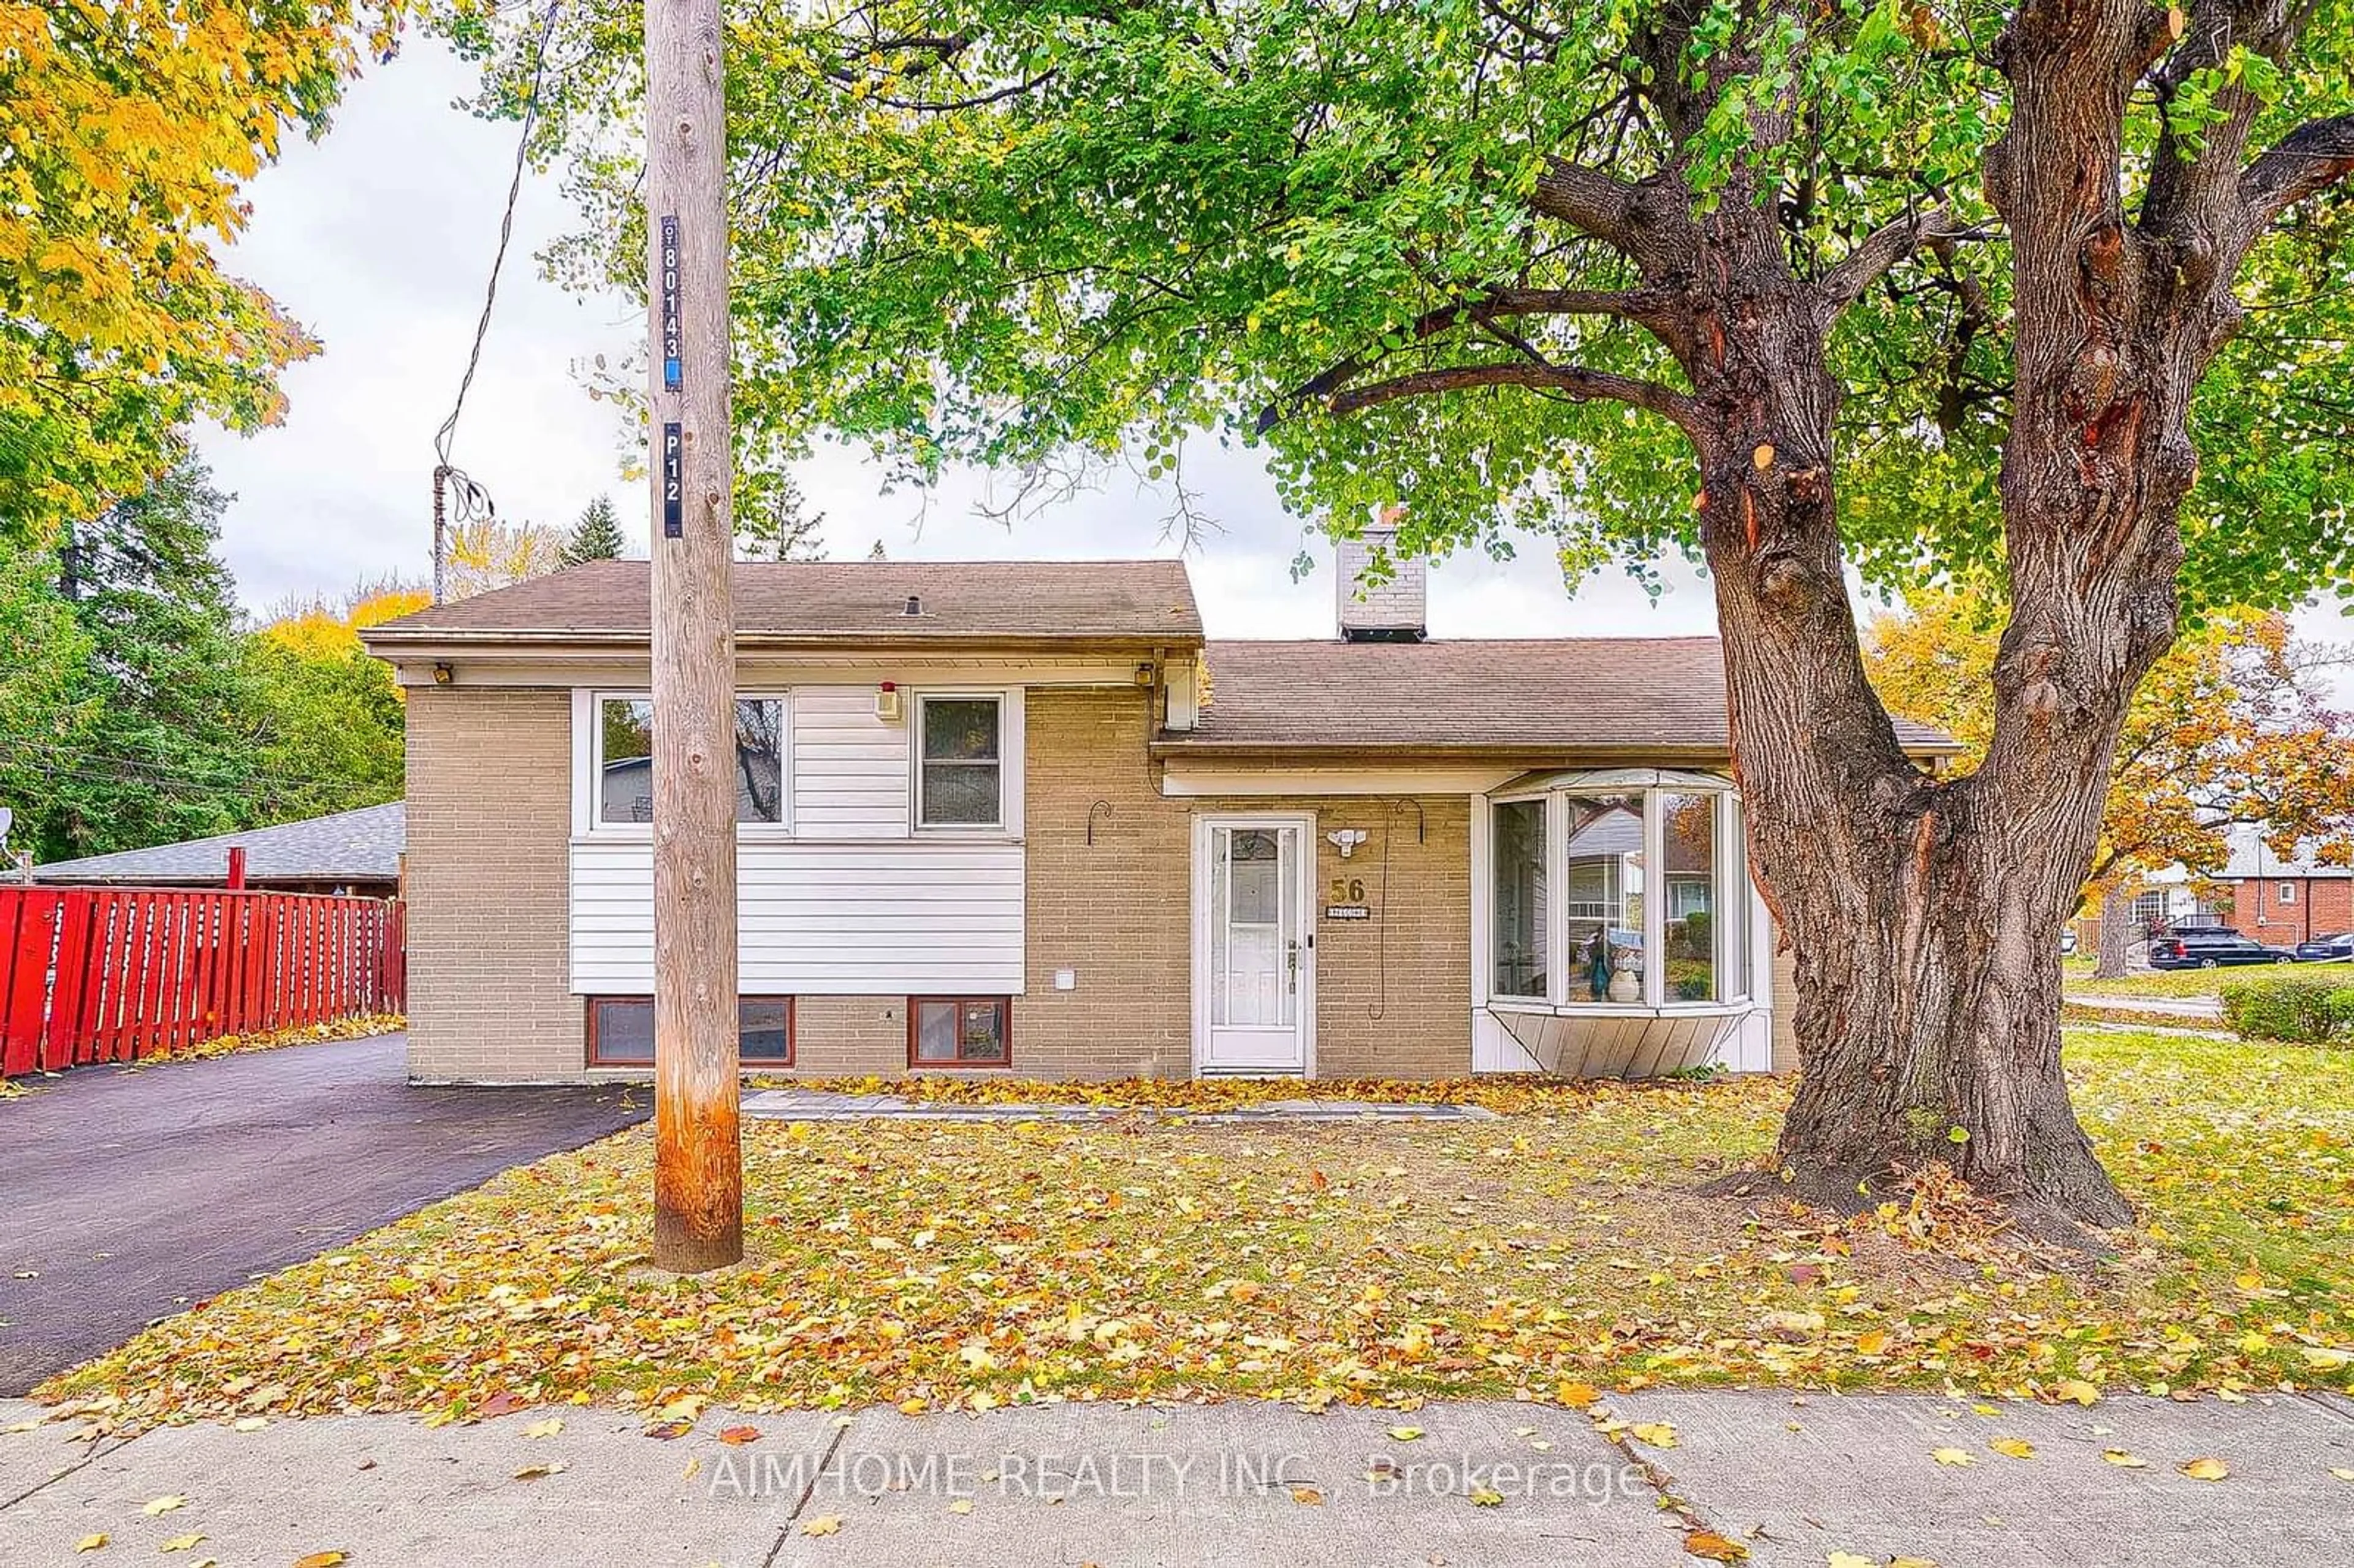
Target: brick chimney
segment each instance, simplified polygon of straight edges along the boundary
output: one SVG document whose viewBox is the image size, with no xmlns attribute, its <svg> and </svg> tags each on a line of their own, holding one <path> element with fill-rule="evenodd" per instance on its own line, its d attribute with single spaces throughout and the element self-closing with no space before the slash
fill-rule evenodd
<svg viewBox="0 0 2354 1568">
<path fill-rule="evenodd" d="M 1426 636 L 1427 565 L 1423 556 L 1401 556 L 1396 550 L 1396 521 L 1403 509 L 1394 506 L 1384 509 L 1378 521 L 1356 538 L 1337 540 L 1336 557 L 1338 632 L 1347 641 L 1422 641 Z M 1364 578 L 1377 551 L 1386 553 L 1392 574 L 1378 585 Z"/>
</svg>

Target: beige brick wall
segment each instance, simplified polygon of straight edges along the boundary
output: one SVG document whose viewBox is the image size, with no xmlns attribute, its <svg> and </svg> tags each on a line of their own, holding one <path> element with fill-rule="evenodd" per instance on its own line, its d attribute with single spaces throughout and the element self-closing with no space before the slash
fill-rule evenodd
<svg viewBox="0 0 2354 1568">
<path fill-rule="evenodd" d="M 1020 1071 L 1046 1077 L 1186 1076 L 1192 1063 L 1192 824 L 1195 813 L 1219 811 L 1314 812 L 1317 853 L 1317 1070 L 1320 1076 L 1457 1076 L 1470 1071 L 1469 801 L 1463 798 L 1424 797 L 1420 838 L 1414 805 L 1381 798 L 1164 799 L 1146 753 L 1150 696 L 1140 691 L 1033 692 L 1027 700 L 1028 993 L 1015 1004 L 1015 1056 Z M 1361 922 L 1322 920 L 1336 881 L 1360 880 L 1373 917 Z M 1338 827 L 1363 828 L 1372 836 L 1344 862 L 1322 834 Z M 1076 969 L 1076 990 L 1055 991 L 1055 970 Z M 1095 811 L 1095 844 L 1086 842 L 1089 810 Z"/>
<path fill-rule="evenodd" d="M 568 991 L 569 696 L 565 690 L 409 687 L 407 706 L 407 864 L 409 1072 L 422 1079 L 545 1079 L 584 1076 L 581 1004 Z"/>
<path fill-rule="evenodd" d="M 1423 796 L 1416 804 L 1386 798 L 1164 799 L 1146 751 L 1150 694 L 1137 690 L 1035 691 L 1026 698 L 1027 992 L 1013 1003 L 1014 1071 L 1041 1077 L 1187 1076 L 1192 1065 L 1191 832 L 1196 812 L 1286 810 L 1314 813 L 1317 857 L 1317 1072 L 1323 1076 L 1458 1076 L 1470 1071 L 1469 800 Z M 410 1072 L 420 1078 L 562 1080 L 586 1078 L 581 1000 L 568 993 L 569 705 L 563 690 L 412 688 L 409 707 Z M 804 995 L 797 1000 L 795 1076 L 892 1075 L 907 1071 L 904 998 Z M 1363 922 L 1322 920 L 1320 911 L 1354 879 L 1374 914 Z M 1341 826 L 1370 833 L 1346 862 L 1322 835 Z M 1057 969 L 1076 970 L 1075 991 L 1052 989 Z"/>
</svg>

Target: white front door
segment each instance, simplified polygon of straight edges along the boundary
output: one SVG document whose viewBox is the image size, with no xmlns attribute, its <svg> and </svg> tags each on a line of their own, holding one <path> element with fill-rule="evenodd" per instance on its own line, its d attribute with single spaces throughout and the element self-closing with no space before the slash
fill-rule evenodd
<svg viewBox="0 0 2354 1568">
<path fill-rule="evenodd" d="M 1302 1073 L 1308 1070 L 1313 1001 L 1312 927 L 1306 903 L 1310 818 L 1202 818 L 1196 826 L 1195 971 L 1196 1063 L 1201 1072 Z"/>
</svg>

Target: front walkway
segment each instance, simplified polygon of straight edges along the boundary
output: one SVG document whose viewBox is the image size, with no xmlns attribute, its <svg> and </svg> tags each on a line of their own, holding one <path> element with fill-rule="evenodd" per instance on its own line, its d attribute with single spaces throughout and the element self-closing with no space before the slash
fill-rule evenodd
<svg viewBox="0 0 2354 1568">
<path fill-rule="evenodd" d="M 405 1081 L 406 1035 L 391 1035 L 141 1066 L 88 1066 L 29 1084 L 33 1092 L 0 1105 L 0 1145 L 6 1148 L 5 1202 L 0 1202 L 0 1394 L 16 1394 L 201 1299 L 320 1253 L 541 1155 L 588 1143 L 642 1119 L 651 1110 L 648 1094 L 633 1087 L 414 1088 Z"/>
<path fill-rule="evenodd" d="M 644 1414 L 568 1407 L 434 1429 L 404 1416 L 354 1416 L 159 1429 L 131 1439 L 73 1437 L 84 1421 L 37 1421 L 37 1407 L 0 1404 L 0 1561 L 24 1564 L 152 1561 L 281 1563 L 341 1552 L 354 1567 L 528 1563 L 538 1568 L 668 1563 L 786 1568 L 805 1564 L 1225 1565 L 1228 1568 L 1458 1564 L 1492 1568 L 1660 1568 L 1738 1555 L 1768 1568 L 1929 1562 L 1949 1568 L 2098 1563 L 2105 1568 L 2342 1562 L 2354 1467 L 2354 1405 L 2326 1396 L 2264 1396 L 2237 1405 L 2126 1398 L 2077 1406 L 1757 1393 L 1641 1393 L 1593 1413 L 1499 1402 L 1433 1404 L 1410 1414 L 1335 1406 L 1320 1414 L 1249 1401 L 1208 1406 L 1052 1405 L 966 1416 L 703 1412 L 689 1434 L 660 1438 Z"/>
<path fill-rule="evenodd" d="M 1492 1119 L 1498 1113 L 1476 1105 L 1395 1103 L 1309 1098 L 1267 1102 L 1213 1112 L 1144 1106 L 1097 1106 L 1044 1102 L 1018 1104 L 963 1104 L 925 1100 L 890 1095 L 776 1088 L 746 1093 L 741 1102 L 742 1116 L 781 1121 L 861 1121 L 869 1119 L 963 1122 L 1041 1120 L 1090 1122 L 1140 1116 L 1196 1124 L 1282 1121 L 1351 1121 L 1367 1118 L 1383 1121 Z"/>
</svg>

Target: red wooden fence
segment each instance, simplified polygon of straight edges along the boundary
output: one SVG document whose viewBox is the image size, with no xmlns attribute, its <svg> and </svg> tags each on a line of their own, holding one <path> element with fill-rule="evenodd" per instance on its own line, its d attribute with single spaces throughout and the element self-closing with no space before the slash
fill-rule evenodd
<svg viewBox="0 0 2354 1568">
<path fill-rule="evenodd" d="M 269 1032 L 345 1017 L 400 1012 L 405 999 L 403 912 L 399 903 L 360 898 L 245 891 L 217 892 L 0 886 L 0 1076 L 91 1063 L 144 1060 L 228 1034 Z"/>
</svg>

